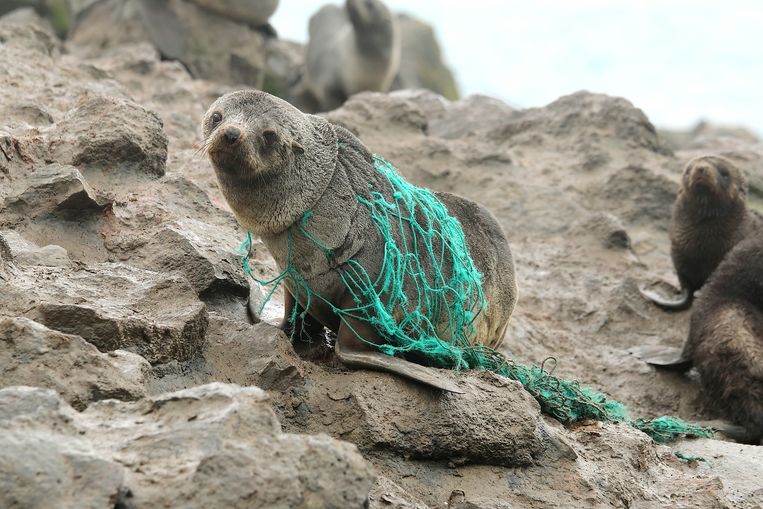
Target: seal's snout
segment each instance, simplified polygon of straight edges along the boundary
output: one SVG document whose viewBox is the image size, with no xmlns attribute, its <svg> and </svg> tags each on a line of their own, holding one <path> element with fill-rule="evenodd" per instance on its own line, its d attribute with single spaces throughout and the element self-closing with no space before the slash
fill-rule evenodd
<svg viewBox="0 0 763 509">
<path fill-rule="evenodd" d="M 718 187 L 717 177 L 715 169 L 701 164 L 692 168 L 689 181 L 692 189 L 703 190 L 714 190 Z"/>
<path fill-rule="evenodd" d="M 238 127 L 230 126 L 225 129 L 224 134 L 224 138 L 227 143 L 232 145 L 236 143 L 241 137 L 241 131 Z"/>
</svg>

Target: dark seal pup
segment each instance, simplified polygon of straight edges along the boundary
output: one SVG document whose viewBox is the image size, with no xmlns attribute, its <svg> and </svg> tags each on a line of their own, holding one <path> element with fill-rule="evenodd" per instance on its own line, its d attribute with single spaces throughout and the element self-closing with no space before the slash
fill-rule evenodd
<svg viewBox="0 0 763 509">
<path fill-rule="evenodd" d="M 743 174 L 733 163 L 723 157 L 713 156 L 703 156 L 691 160 L 687 165 L 683 174 L 681 187 L 674 205 L 670 230 L 671 256 L 681 287 L 681 296 L 676 300 L 668 300 L 652 290 L 642 290 L 643 295 L 664 309 L 681 310 L 691 306 L 694 294 L 702 286 L 724 257 L 736 244 L 763 225 L 763 218 L 746 207 L 747 183 Z"/>
<path fill-rule="evenodd" d="M 352 309 L 359 305 L 341 279 L 341 270 L 352 260 L 358 261 L 374 281 L 381 271 L 384 254 L 384 241 L 372 220 L 369 209 L 358 201 L 358 196 L 367 195 L 371 185 L 385 195 L 393 193 L 389 181 L 374 168 L 372 156 L 360 141 L 348 131 L 319 117 L 302 113 L 285 101 L 260 91 L 240 91 L 224 95 L 210 107 L 203 120 L 204 142 L 222 191 L 241 225 L 247 230 L 261 237 L 281 270 L 287 267 L 288 257 L 314 293 L 324 296 L 336 309 Z M 448 193 L 436 193 L 450 214 L 458 219 L 463 228 L 471 257 L 482 276 L 482 288 L 488 306 L 475 320 L 475 342 L 494 348 L 501 343 L 516 301 L 516 288 L 512 255 L 501 227 L 487 210 L 471 201 Z M 356 337 L 355 332 L 371 343 L 381 344 L 385 341 L 368 323 L 350 318 L 343 320 L 324 301 L 312 299 L 305 322 L 293 325 L 318 334 L 324 326 L 337 333 L 335 354 L 344 364 L 389 371 L 446 390 L 461 392 L 455 384 L 437 371 L 403 359 L 386 355 Z M 300 313 L 306 305 L 304 291 L 296 303 L 294 286 L 286 279 L 284 331 L 290 327 L 288 319 L 297 305 Z M 309 210 L 309 240 L 300 229 L 302 221 Z M 316 242 L 333 252 L 331 264 Z M 411 231 L 405 231 L 409 243 Z"/>
<path fill-rule="evenodd" d="M 663 348 L 659 365 L 685 370 L 694 365 L 700 374 L 704 394 L 713 407 L 745 429 L 745 433 L 731 435 L 746 442 L 759 443 L 763 437 L 763 230 L 759 230 L 738 244 L 731 250 L 705 284 L 692 309 L 688 338 L 682 350 Z"/>
</svg>

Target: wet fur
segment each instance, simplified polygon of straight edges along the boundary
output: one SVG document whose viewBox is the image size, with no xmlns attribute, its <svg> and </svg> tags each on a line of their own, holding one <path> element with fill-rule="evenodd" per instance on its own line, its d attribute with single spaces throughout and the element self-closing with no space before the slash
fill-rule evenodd
<svg viewBox="0 0 763 509">
<path fill-rule="evenodd" d="M 701 381 L 707 400 L 730 419 L 747 430 L 749 441 L 757 444 L 763 437 L 763 231 L 758 231 L 734 247 L 710 278 L 697 300 L 692 311 L 688 340 L 684 348 L 683 356 L 691 359 L 701 376 Z"/>
</svg>

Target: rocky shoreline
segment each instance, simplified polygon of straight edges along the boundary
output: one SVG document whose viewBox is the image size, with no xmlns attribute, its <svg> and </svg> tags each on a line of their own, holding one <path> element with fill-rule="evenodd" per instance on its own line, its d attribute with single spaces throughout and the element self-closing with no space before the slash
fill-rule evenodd
<svg viewBox="0 0 763 509">
<path fill-rule="evenodd" d="M 517 384 L 486 373 L 455 374 L 470 388 L 465 395 L 441 394 L 384 373 L 346 370 L 331 358 L 302 359 L 279 330 L 269 323 L 249 324 L 245 306 L 250 289 L 238 248 L 244 236 L 220 194 L 209 162 L 198 149 L 200 118 L 213 99 L 238 86 L 194 77 L 188 65 L 164 59 L 150 43 L 130 41 L 97 53 L 73 40 L 63 43 L 39 21 L 20 20 L 16 14 L 0 19 L 0 40 L 5 68 L 0 74 L 0 283 L 0 501 L 1 507 L 351 507 L 394 508 L 614 507 L 759 507 L 763 499 L 763 448 L 719 440 L 685 440 L 663 447 L 625 424 L 586 423 L 568 428 L 541 414 L 537 402 Z M 690 420 L 715 418 L 704 405 L 696 379 L 652 370 L 630 353 L 638 345 L 681 344 L 686 336 L 688 313 L 663 313 L 639 296 L 637 285 L 661 279 L 674 283 L 666 228 L 684 162 L 708 150 L 729 156 L 750 175 L 752 207 L 763 204 L 763 143 L 755 138 L 708 132 L 665 140 L 643 112 L 624 99 L 578 91 L 541 108 L 519 110 L 487 97 L 473 96 L 452 102 L 428 90 L 360 94 L 324 116 L 355 133 L 417 185 L 463 194 L 488 206 L 502 224 L 516 257 L 520 299 L 501 352 L 526 364 L 557 358 L 556 375 L 577 379 L 624 402 L 641 416 L 675 415 Z M 252 262 L 258 275 L 274 275 L 274 262 L 257 242 Z"/>
</svg>

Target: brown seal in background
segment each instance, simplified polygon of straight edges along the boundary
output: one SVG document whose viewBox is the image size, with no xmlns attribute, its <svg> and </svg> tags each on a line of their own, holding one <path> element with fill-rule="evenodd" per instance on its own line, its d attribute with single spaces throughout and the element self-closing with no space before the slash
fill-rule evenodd
<svg viewBox="0 0 763 509">
<path fill-rule="evenodd" d="M 670 230 L 671 256 L 681 287 L 681 296 L 676 300 L 667 299 L 652 290 L 641 290 L 643 295 L 661 307 L 675 310 L 686 309 L 691 305 L 695 291 L 699 290 L 724 257 L 736 244 L 763 225 L 763 217 L 746 207 L 747 182 L 742 172 L 727 158 L 707 155 L 696 158 L 688 163 L 683 174 L 681 187 L 674 205 Z"/>
</svg>

